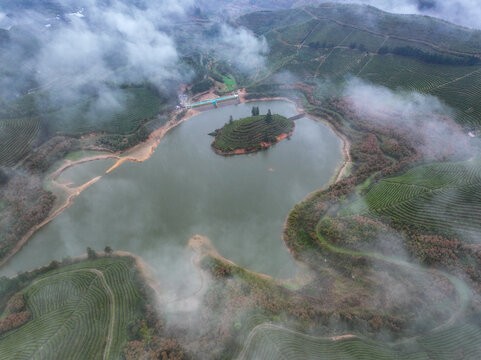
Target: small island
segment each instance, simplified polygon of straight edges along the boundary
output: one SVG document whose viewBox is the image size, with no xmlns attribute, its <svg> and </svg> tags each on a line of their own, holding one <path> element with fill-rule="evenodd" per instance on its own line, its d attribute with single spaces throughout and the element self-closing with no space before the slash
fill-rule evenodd
<svg viewBox="0 0 481 360">
<path fill-rule="evenodd" d="M 264 115 L 259 115 L 259 107 L 253 107 L 252 116 L 233 121 L 233 117 L 220 129 L 218 129 L 209 135 L 216 136 L 211 146 L 217 154 L 224 155 L 231 155 L 251 153 L 264 149 L 282 140 L 291 136 L 295 127 L 294 121 L 278 114 L 272 114 L 270 110 Z"/>
</svg>

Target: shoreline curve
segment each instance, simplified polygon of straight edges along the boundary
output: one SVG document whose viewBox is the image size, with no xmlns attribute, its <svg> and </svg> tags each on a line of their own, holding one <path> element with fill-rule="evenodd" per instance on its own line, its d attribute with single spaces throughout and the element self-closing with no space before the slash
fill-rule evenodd
<svg viewBox="0 0 481 360">
<path fill-rule="evenodd" d="M 129 161 L 134 162 L 143 162 L 147 160 L 154 154 L 155 150 L 163 137 L 171 130 L 189 119 L 201 113 L 201 111 L 190 109 L 179 119 L 176 119 L 177 113 L 172 114 L 171 119 L 165 124 L 152 132 L 147 140 L 134 146 L 122 153 L 109 153 L 90 156 L 75 161 L 65 160 L 61 166 L 45 177 L 48 184 L 58 188 L 66 194 L 67 196 L 64 202 L 57 205 L 57 208 L 43 221 L 35 226 L 27 232 L 15 246 L 11 252 L 0 262 L 0 268 L 11 260 L 25 245 L 35 233 L 54 219 L 73 204 L 73 200 L 77 197 L 86 189 L 102 178 L 102 176 L 98 176 L 82 185 L 72 188 L 65 184 L 58 183 L 56 179 L 66 170 L 77 165 L 97 160 L 114 159 L 118 161 L 104 173 L 107 174 L 114 170 L 125 162 Z M 334 181 L 330 180 L 326 186 L 337 182 L 341 179 L 351 161 L 349 150 L 350 144 L 346 136 L 333 127 L 329 122 L 322 118 L 308 114 L 301 106 L 291 99 L 283 97 L 267 97 L 245 100 L 246 91 L 244 90 L 239 94 L 244 103 L 270 101 L 284 101 L 293 104 L 297 113 L 306 113 L 306 117 L 319 122 L 325 125 L 339 137 L 343 143 L 342 150 L 344 157 L 344 163 L 337 168 L 333 177 Z M 310 278 L 310 274 L 297 274 L 291 279 L 286 279 L 283 281 L 293 281 L 297 278 L 302 278 L 301 283 L 305 282 L 306 278 Z M 284 242 L 284 245 L 294 261 L 300 265 Z M 287 221 L 287 217 L 284 223 L 284 231 Z M 302 265 L 299 269 L 307 270 Z M 304 199 L 309 197 L 312 194 L 308 194 Z"/>
</svg>

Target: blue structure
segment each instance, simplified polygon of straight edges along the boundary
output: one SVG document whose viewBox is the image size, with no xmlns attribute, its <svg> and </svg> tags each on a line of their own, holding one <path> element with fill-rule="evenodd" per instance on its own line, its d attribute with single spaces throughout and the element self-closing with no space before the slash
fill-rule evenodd
<svg viewBox="0 0 481 360">
<path fill-rule="evenodd" d="M 238 100 L 239 98 L 238 94 L 230 96 L 209 100 L 204 101 L 192 104 L 187 105 L 187 108 L 193 108 L 202 106 L 207 105 L 214 105 L 216 108 L 218 103 L 231 100 Z"/>
</svg>

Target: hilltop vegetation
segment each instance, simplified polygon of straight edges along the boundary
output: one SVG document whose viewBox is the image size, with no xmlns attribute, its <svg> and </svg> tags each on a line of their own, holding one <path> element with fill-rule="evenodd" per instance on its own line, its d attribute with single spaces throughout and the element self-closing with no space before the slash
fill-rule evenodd
<svg viewBox="0 0 481 360">
<path fill-rule="evenodd" d="M 400 121 L 390 121 L 403 116 L 391 110 L 367 115 L 354 110 L 349 99 L 343 98 L 342 84 L 351 75 L 394 89 L 414 90 L 437 96 L 453 107 L 455 119 L 465 127 L 481 125 L 478 79 L 480 68 L 478 59 L 479 45 L 469 42 L 480 32 L 460 28 L 434 19 L 386 14 L 371 8 L 330 4 L 325 6 L 274 12 L 260 12 L 243 16 L 238 21 L 268 39 L 270 50 L 268 68 L 247 88 L 250 98 L 281 95 L 294 99 L 311 114 L 326 120 L 349 139 L 352 164 L 345 177 L 325 190 L 315 193 L 294 208 L 287 221 L 284 238 L 292 254 L 321 277 L 332 275 L 327 283 L 317 280 L 324 292 L 322 299 L 333 299 L 347 288 L 354 292 L 354 284 L 364 283 L 359 287 L 374 289 L 378 286 L 369 274 L 380 270 L 378 262 L 385 262 L 389 271 L 397 271 L 419 261 L 433 269 L 443 269 L 461 278 L 479 292 L 481 257 L 476 242 L 478 230 L 477 181 L 479 162 L 458 162 L 472 156 L 463 139 L 454 144 L 441 137 L 429 157 L 422 149 L 425 139 Z M 435 346 L 410 353 L 394 353 L 382 343 L 367 345 L 358 340 L 346 340 L 333 343 L 325 339 L 315 339 L 283 329 L 266 326 L 247 339 L 244 358 L 267 357 L 278 358 L 280 353 L 300 357 L 325 355 L 358 358 L 405 358 L 453 357 L 461 349 L 453 345 L 453 340 L 463 331 L 458 327 L 445 327 L 446 331 L 438 340 L 427 340 L 434 332 L 424 339 Z M 345 310 L 349 315 L 342 318 L 351 325 L 350 330 L 363 332 L 358 313 Z M 372 303 L 359 304 L 365 296 L 358 294 L 343 303 L 346 308 L 360 307 L 362 314 Z M 467 359 L 480 356 L 476 342 L 469 340 L 470 344 L 465 346 Z M 426 26 L 437 28 L 434 35 L 420 35 L 417 29 Z M 474 315 L 470 333 L 479 335 L 479 317 Z M 460 287 L 457 295 L 478 308 L 478 302 L 470 299 Z M 430 115 L 424 115 L 414 116 L 420 124 L 428 122 Z M 412 324 L 411 320 L 394 322 L 399 328 Z M 418 168 L 413 166 L 433 161 L 444 162 Z M 450 343 L 441 352 L 436 349 L 442 343 Z M 373 316 L 369 325 L 375 328 L 378 320 Z M 309 284 L 309 294 L 315 297 L 313 288 L 317 285 Z M 311 344 L 300 347 L 294 344 L 300 341 Z M 444 31 L 451 34 L 445 38 L 438 36 Z M 441 121 L 450 129 L 448 118 Z M 440 303 L 430 296 L 433 305 Z M 408 306 L 404 314 L 414 310 Z M 450 277 L 454 286 L 460 285 Z M 390 293 L 381 291 L 384 297 Z"/>
<path fill-rule="evenodd" d="M 359 27 L 361 31 L 375 35 L 383 35 L 401 39 L 410 39 L 419 41 L 431 46 L 460 52 L 481 53 L 481 31 L 464 28 L 432 17 L 413 15 L 404 15 L 389 13 L 367 5 L 343 4 L 327 2 L 321 5 L 289 10 L 256 12 L 239 17 L 239 22 L 246 26 L 251 28 L 258 34 L 264 34 L 287 23 L 289 27 L 296 22 L 295 28 L 299 29 L 299 24 L 313 19 L 326 20 L 333 25 L 337 23 L 351 29 Z"/>
<path fill-rule="evenodd" d="M 295 128 L 294 121 L 290 120 L 283 116 L 276 114 L 271 114 L 269 109 L 267 115 L 257 115 L 233 121 L 232 120 L 221 128 L 215 131 L 215 139 L 212 146 L 219 154 L 245 153 L 257 151 L 267 147 L 279 141 L 283 137 L 289 136 Z"/>
<path fill-rule="evenodd" d="M 265 94 L 266 90 L 273 94 L 283 94 L 283 78 L 275 75 L 287 71 L 297 76 L 299 80 L 322 90 L 326 80 L 333 82 L 343 82 L 347 76 L 355 76 L 392 89 L 404 89 L 434 95 L 455 109 L 455 120 L 468 127 L 481 125 L 481 106 L 478 100 L 481 96 L 481 81 L 479 75 L 481 68 L 479 57 L 481 52 L 481 32 L 464 28 L 428 17 L 421 16 L 389 14 L 369 6 L 334 4 L 325 4 L 318 6 L 272 12 L 260 12 L 245 15 L 238 19 L 238 23 L 267 38 L 271 50 L 269 57 L 269 68 L 248 89 L 252 93 Z"/>
</svg>

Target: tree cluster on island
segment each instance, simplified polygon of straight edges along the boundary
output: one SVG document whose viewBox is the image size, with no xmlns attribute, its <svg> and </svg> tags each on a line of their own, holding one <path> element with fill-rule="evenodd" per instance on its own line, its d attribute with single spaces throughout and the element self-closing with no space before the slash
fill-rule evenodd
<svg viewBox="0 0 481 360">
<path fill-rule="evenodd" d="M 252 116 L 245 117 L 234 121 L 232 114 L 229 119 L 222 128 L 216 130 L 209 134 L 215 137 L 212 146 L 217 153 L 227 155 L 246 153 L 253 152 L 265 149 L 283 139 L 290 136 L 295 126 L 293 121 L 285 117 L 278 114 L 273 114 L 269 108 L 265 115 L 260 115 L 260 110 L 258 106 L 253 106 L 251 110 Z"/>
<path fill-rule="evenodd" d="M 252 116 L 258 116 L 260 115 L 260 111 L 258 106 L 253 106 L 251 112 Z M 268 109 L 268 111 L 265 117 L 264 118 L 268 124 L 269 123 L 272 121 L 272 114 L 270 109 Z"/>
</svg>

